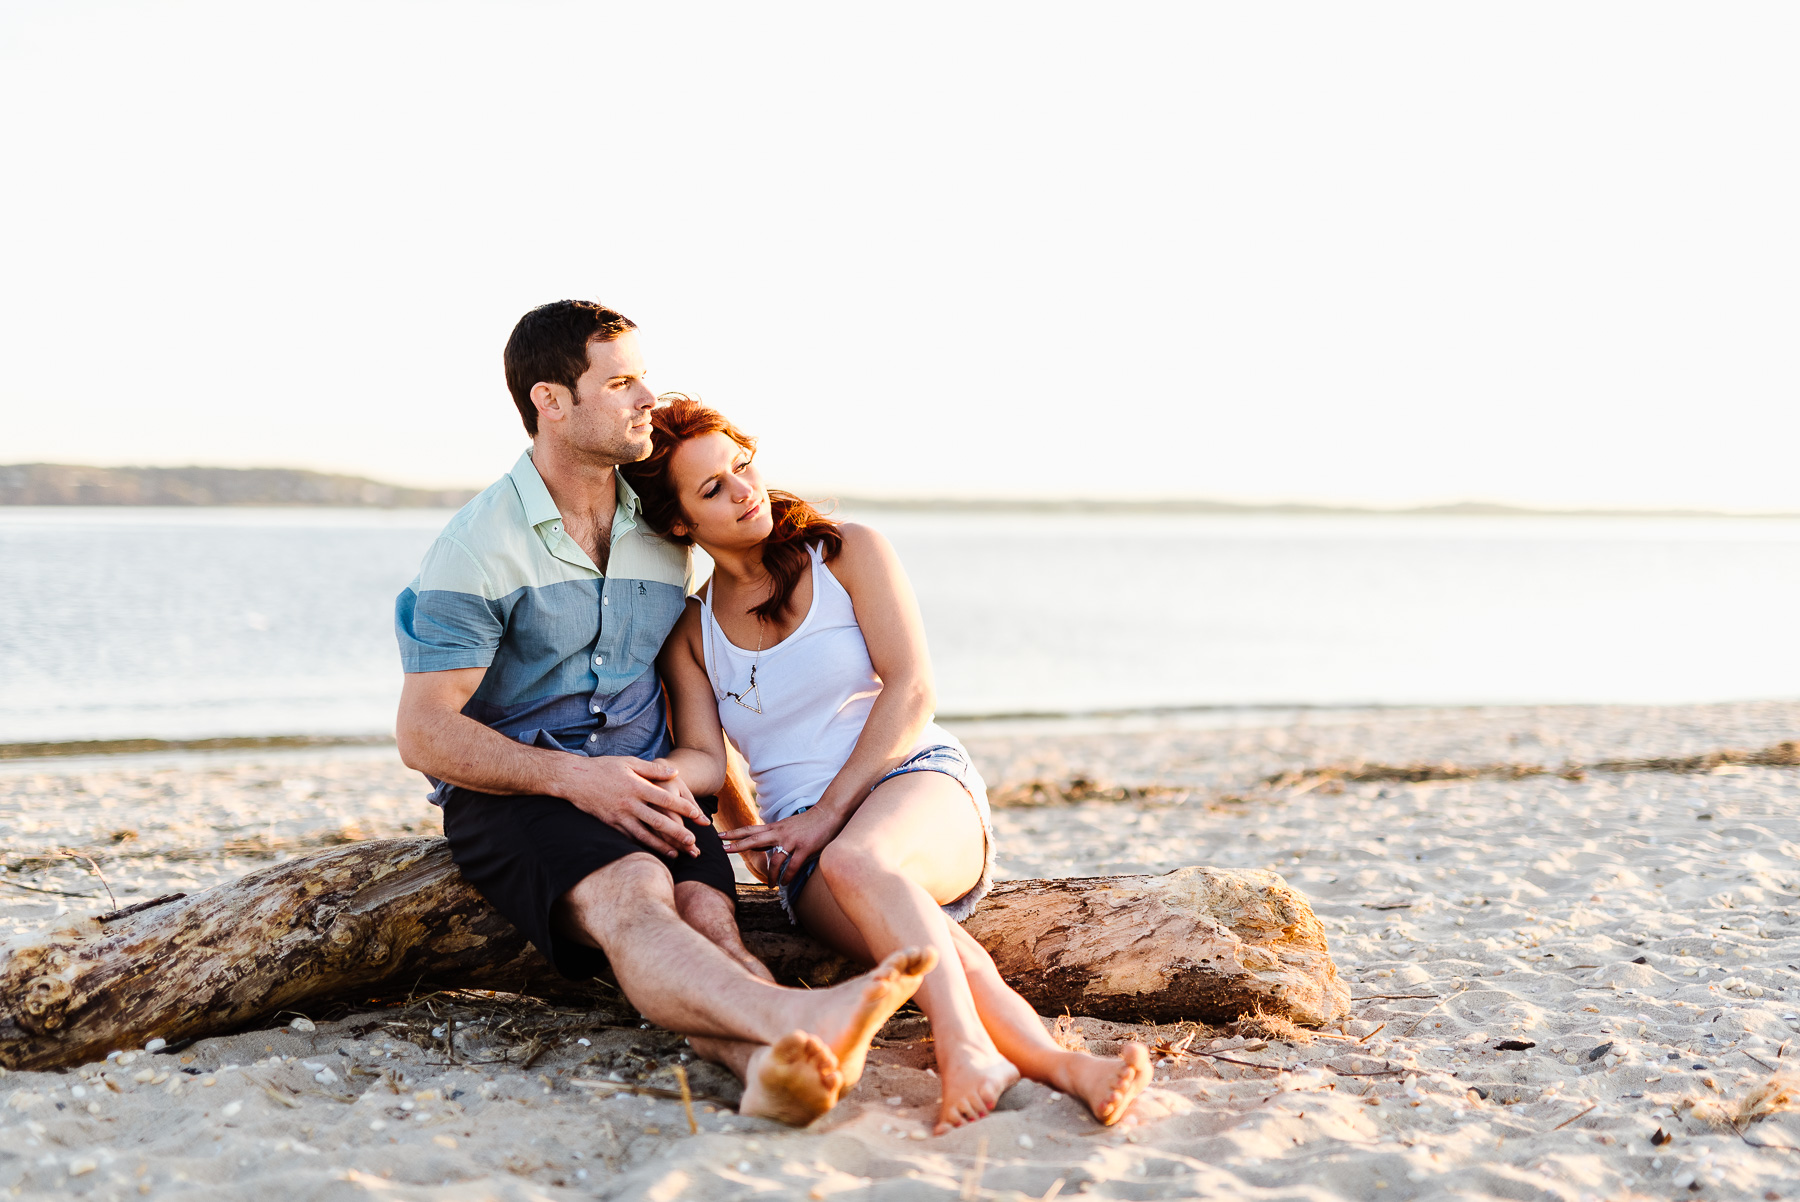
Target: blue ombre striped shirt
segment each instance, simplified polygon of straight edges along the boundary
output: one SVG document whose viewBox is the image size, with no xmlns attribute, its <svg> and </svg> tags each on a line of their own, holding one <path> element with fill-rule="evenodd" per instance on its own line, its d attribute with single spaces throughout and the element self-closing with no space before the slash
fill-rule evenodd
<svg viewBox="0 0 1800 1202">
<path fill-rule="evenodd" d="M 653 662 L 693 590 L 691 551 L 641 526 L 639 497 L 620 476 L 607 575 L 600 572 L 581 546 L 563 532 L 563 521 L 527 450 L 509 474 L 461 508 L 428 550 L 418 575 L 396 601 L 396 628 L 403 670 L 412 673 L 482 667 L 488 671 L 462 713 L 527 744 L 591 755 L 662 756 L 672 749 L 664 700 Z M 447 788 L 435 780 L 432 800 L 441 804 Z"/>
</svg>

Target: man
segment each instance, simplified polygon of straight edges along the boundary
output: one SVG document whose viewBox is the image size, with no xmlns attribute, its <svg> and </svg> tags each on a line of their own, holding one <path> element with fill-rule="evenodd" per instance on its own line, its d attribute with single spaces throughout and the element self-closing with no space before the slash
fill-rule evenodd
<svg viewBox="0 0 1800 1202">
<path fill-rule="evenodd" d="M 509 473 L 458 512 L 425 556 L 419 575 L 397 600 L 396 623 L 405 677 L 396 730 L 403 761 L 431 778 L 454 859 L 466 878 L 566 976 L 584 979 L 609 964 L 627 996 L 652 1022 L 694 1036 L 696 1049 L 732 1068 L 746 1083 L 744 1111 L 804 1124 L 824 1111 L 857 1076 L 872 1032 L 913 992 L 933 958 L 913 951 L 892 957 L 867 976 L 826 991 L 783 990 L 743 946 L 736 926 L 731 863 L 696 796 L 717 792 L 725 766 L 700 749 L 677 745 L 655 661 L 691 590 L 690 553 L 639 525 L 637 496 L 614 468 L 649 455 L 653 406 L 633 321 L 599 304 L 564 300 L 532 310 L 516 326 L 503 353 L 507 385 L 533 444 Z M 712 691 L 704 678 L 671 683 L 685 710 L 674 715 L 676 730 L 718 729 Z"/>
</svg>

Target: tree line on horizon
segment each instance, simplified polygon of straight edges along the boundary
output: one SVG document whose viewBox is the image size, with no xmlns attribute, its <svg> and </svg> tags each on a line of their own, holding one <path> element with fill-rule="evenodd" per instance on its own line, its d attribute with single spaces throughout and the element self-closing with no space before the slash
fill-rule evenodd
<svg viewBox="0 0 1800 1202">
<path fill-rule="evenodd" d="M 292 506 L 457 509 L 480 492 L 478 488 L 425 489 L 389 484 L 362 477 L 285 468 L 163 467 L 106 467 L 35 463 L 0 466 L 0 506 Z M 839 497 L 835 500 L 840 509 L 939 512 L 1075 514 L 1086 513 L 1158 513 L 1183 515 L 1368 516 L 1798 517 L 1791 513 L 1728 514 L 1705 510 L 1540 509 L 1477 501 L 1397 508 L 1291 502 L 1237 502 L 1191 497 L 1161 498 Z"/>
</svg>

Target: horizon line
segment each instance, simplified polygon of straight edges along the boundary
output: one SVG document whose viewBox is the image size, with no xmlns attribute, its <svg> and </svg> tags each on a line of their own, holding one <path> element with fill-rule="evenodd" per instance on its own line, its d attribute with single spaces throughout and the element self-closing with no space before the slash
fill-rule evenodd
<svg viewBox="0 0 1800 1202">
<path fill-rule="evenodd" d="M 149 507 L 188 508 L 454 508 L 483 490 L 474 486 L 425 487 L 390 483 L 347 473 L 288 467 L 227 467 L 208 465 L 110 467 L 37 461 L 0 465 L 0 507 L 75 508 Z M 895 496 L 839 494 L 817 489 L 818 499 L 838 507 L 901 511 L 1041 514 L 1108 513 L 1162 513 L 1255 516 L 1439 516 L 1601 518 L 1698 518 L 1797 519 L 1800 511 L 1755 511 L 1685 507 L 1595 507 L 1549 506 L 1475 500 L 1393 505 L 1348 502 L 1231 500 L 1204 496 L 1118 497 Z M 339 486 L 332 496 L 313 495 L 232 499 L 95 497 L 90 490 L 110 488 L 112 481 L 83 481 L 73 495 L 50 500 L 22 499 L 28 488 L 8 489 L 5 474 L 36 469 L 128 477 L 140 473 L 168 474 L 192 472 L 274 476 L 330 481 Z"/>
</svg>

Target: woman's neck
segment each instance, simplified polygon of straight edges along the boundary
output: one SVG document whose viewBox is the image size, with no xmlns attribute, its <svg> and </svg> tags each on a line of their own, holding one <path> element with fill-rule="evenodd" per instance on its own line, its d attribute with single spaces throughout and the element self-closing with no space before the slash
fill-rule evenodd
<svg viewBox="0 0 1800 1202">
<path fill-rule="evenodd" d="M 715 566 L 715 579 L 727 584 L 733 591 L 760 589 L 769 584 L 772 578 L 763 563 L 761 544 L 747 550 L 727 551 L 699 543 L 700 547 L 712 558 Z"/>
</svg>

